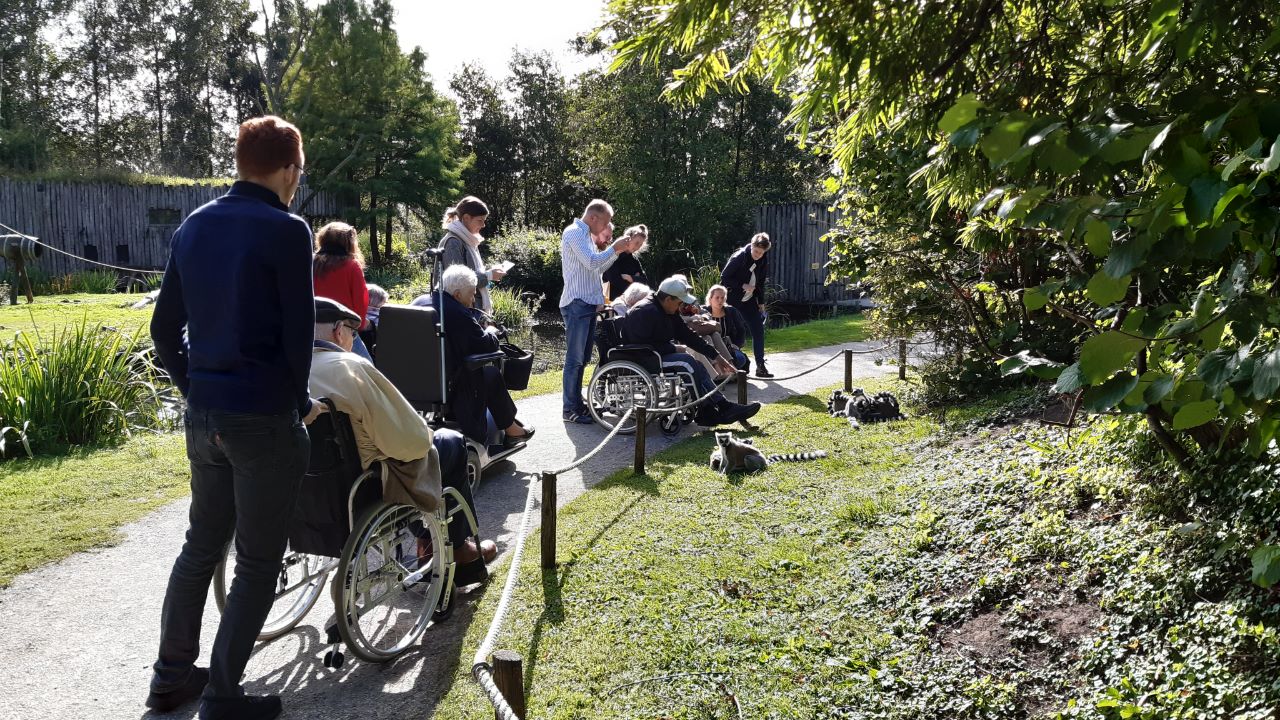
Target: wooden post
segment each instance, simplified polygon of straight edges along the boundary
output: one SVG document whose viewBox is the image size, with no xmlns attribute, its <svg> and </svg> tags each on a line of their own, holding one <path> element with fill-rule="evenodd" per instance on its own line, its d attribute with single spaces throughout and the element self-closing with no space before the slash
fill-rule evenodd
<svg viewBox="0 0 1280 720">
<path fill-rule="evenodd" d="M 556 565 L 556 523 L 557 507 L 556 475 L 549 472 L 543 472 L 541 476 L 542 490 L 541 519 L 541 569 L 554 569 Z"/>
<path fill-rule="evenodd" d="M 905 338 L 899 340 L 898 346 L 899 366 L 899 380 L 906 380 L 907 364 L 907 342 Z"/>
<path fill-rule="evenodd" d="M 522 660 L 520 655 L 514 651 L 504 650 L 494 651 L 491 659 L 494 681 L 496 686 L 512 709 L 517 718 L 525 719 L 526 714 L 526 703 L 523 682 Z M 495 710 L 495 720 L 502 719 Z"/>
<path fill-rule="evenodd" d="M 844 349 L 844 391 L 851 394 L 853 387 L 852 383 L 853 371 L 853 353 L 852 349 Z"/>
<path fill-rule="evenodd" d="M 647 419 L 647 408 L 644 404 L 640 404 L 635 407 L 635 421 L 636 423 L 634 465 L 633 469 L 635 474 L 645 474 L 645 454 Z"/>
<path fill-rule="evenodd" d="M 748 403 L 748 394 L 747 373 L 741 369 L 736 372 L 737 394 L 737 403 L 744 405 Z"/>
</svg>

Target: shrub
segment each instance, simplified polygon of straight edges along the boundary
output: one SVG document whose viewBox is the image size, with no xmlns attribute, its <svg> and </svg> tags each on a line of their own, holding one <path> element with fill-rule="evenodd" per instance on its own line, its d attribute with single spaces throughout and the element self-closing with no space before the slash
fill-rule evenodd
<svg viewBox="0 0 1280 720">
<path fill-rule="evenodd" d="M 516 228 L 481 245 L 490 261 L 508 260 L 515 264 L 502 282 L 507 285 L 521 288 L 553 298 L 558 298 L 563 285 L 561 270 L 560 233 L 552 230 L 524 228 Z"/>
<path fill-rule="evenodd" d="M 490 296 L 493 306 L 493 315 L 496 321 L 513 335 L 522 335 L 525 329 L 531 326 L 533 316 L 542 297 L 528 292 L 522 293 L 519 288 L 494 287 L 490 289 Z"/>
<path fill-rule="evenodd" d="M 13 441 L 19 442 L 28 455 L 42 454 L 82 445 L 113 444 L 126 438 L 134 428 L 159 426 L 164 402 L 156 388 L 157 372 L 139 342 L 141 330 L 131 334 L 87 328 L 87 320 L 76 324 L 62 327 L 43 337 L 36 333 L 21 332 L 0 353 L 0 456 L 13 454 Z"/>
<path fill-rule="evenodd" d="M 94 270 L 72 273 L 65 276 L 65 285 L 67 293 L 87 293 L 104 294 L 116 292 L 118 284 L 118 276 L 114 271 L 106 270 Z"/>
</svg>

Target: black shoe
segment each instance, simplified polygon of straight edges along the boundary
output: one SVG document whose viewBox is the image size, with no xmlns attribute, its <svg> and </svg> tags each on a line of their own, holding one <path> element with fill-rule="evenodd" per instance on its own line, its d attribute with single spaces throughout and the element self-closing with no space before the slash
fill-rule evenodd
<svg viewBox="0 0 1280 720">
<path fill-rule="evenodd" d="M 757 364 L 757 368 L 755 376 L 759 378 L 772 378 L 775 376 L 768 371 L 764 363 L 762 362 Z"/>
<path fill-rule="evenodd" d="M 527 443 L 533 436 L 535 432 L 534 428 L 530 426 L 522 426 L 525 431 L 525 434 L 518 436 L 504 435 L 503 444 L 504 448 L 510 448 L 521 443 Z"/>
<path fill-rule="evenodd" d="M 723 424 L 730 424 L 747 420 L 757 414 L 760 408 L 760 403 L 753 402 L 745 405 L 741 405 L 734 403 L 728 403 L 726 408 L 723 409 L 721 416 Z"/>
<path fill-rule="evenodd" d="M 199 720 L 271 720 L 281 715 L 282 707 L 280 697 L 275 695 L 216 698 L 203 698 L 199 711 Z"/>
<path fill-rule="evenodd" d="M 193 667 L 185 683 L 169 691 L 158 693 L 152 690 L 145 701 L 146 707 L 161 713 L 168 713 L 199 697 L 207 684 L 209 679 L 209 670 L 201 667 Z"/>
<path fill-rule="evenodd" d="M 454 585 L 459 588 L 485 582 L 489 577 L 486 564 L 482 558 L 478 558 L 468 563 L 455 565 Z"/>
<path fill-rule="evenodd" d="M 702 404 L 695 413 L 694 417 L 694 421 L 697 425 L 705 427 L 712 427 L 723 423 L 719 404 Z"/>
</svg>

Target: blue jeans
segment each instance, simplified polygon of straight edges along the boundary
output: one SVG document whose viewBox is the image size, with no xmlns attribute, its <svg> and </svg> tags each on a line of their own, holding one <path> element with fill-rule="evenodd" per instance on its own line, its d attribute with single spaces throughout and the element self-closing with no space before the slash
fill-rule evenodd
<svg viewBox="0 0 1280 720">
<path fill-rule="evenodd" d="M 582 390 L 585 367 L 591 358 L 592 344 L 597 317 L 596 306 L 576 298 L 568 305 L 561 308 L 561 313 L 565 320 L 566 334 L 566 354 L 562 379 L 562 411 L 567 414 L 585 411 Z"/>
<path fill-rule="evenodd" d="M 187 452 L 191 469 L 191 502 L 185 542 L 171 572 L 162 609 L 160 646 L 151 684 L 153 690 L 164 693 L 185 683 L 199 654 L 201 621 L 212 577 L 234 533 L 237 553 L 235 575 L 211 650 L 209 682 L 204 696 L 222 698 L 242 695 L 240 681 L 252 649 L 272 605 L 296 495 L 309 460 L 310 438 L 296 411 L 280 415 L 254 415 L 189 407 L 184 416 Z"/>
<path fill-rule="evenodd" d="M 441 428 L 433 431 L 433 444 L 439 456 L 443 486 L 457 489 L 474 514 L 476 509 L 466 475 L 466 442 L 462 434 L 450 429 Z M 464 514 L 457 514 L 449 523 L 448 530 L 450 539 L 455 548 L 464 544 L 470 535 L 470 529 Z M 446 496 L 446 511 L 452 511 L 456 503 L 451 496 Z"/>
<path fill-rule="evenodd" d="M 358 334 L 354 336 L 353 348 L 352 351 L 357 354 L 372 362 L 373 359 L 367 347 L 360 336 Z"/>
<path fill-rule="evenodd" d="M 664 367 L 673 366 L 678 369 L 691 372 L 695 386 L 699 396 L 705 395 L 713 390 L 716 385 L 700 362 L 687 353 L 671 353 L 662 356 L 662 363 Z M 718 402 L 724 399 L 719 392 L 709 398 L 713 402 Z"/>
<path fill-rule="evenodd" d="M 734 366 L 740 370 L 748 369 L 749 363 L 747 356 L 738 348 L 731 348 L 730 352 L 733 360 Z"/>
</svg>

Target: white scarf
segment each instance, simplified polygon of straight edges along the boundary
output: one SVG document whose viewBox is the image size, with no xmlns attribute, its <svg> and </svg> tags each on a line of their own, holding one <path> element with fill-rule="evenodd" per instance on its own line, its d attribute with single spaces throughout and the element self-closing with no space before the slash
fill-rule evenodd
<svg viewBox="0 0 1280 720">
<path fill-rule="evenodd" d="M 449 233 L 453 234 L 462 239 L 463 239 L 470 252 L 474 264 L 473 267 L 477 272 L 484 272 L 485 268 L 478 248 L 483 239 L 482 237 L 469 231 L 464 224 L 461 219 L 455 219 L 449 223 L 446 229 Z"/>
</svg>

